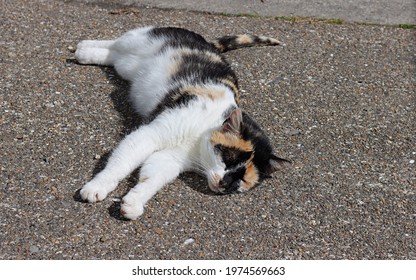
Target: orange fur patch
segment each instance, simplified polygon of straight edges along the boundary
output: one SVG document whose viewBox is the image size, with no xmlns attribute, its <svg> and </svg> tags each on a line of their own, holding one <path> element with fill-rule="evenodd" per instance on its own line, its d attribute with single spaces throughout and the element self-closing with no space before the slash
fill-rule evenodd
<svg viewBox="0 0 416 280">
<path fill-rule="evenodd" d="M 214 145 L 219 144 L 230 148 L 234 148 L 247 152 L 253 151 L 253 146 L 251 142 L 244 140 L 241 138 L 235 135 L 229 133 L 225 133 L 220 131 L 215 131 L 211 136 L 211 141 Z"/>
<path fill-rule="evenodd" d="M 208 58 L 213 62 L 221 62 L 223 61 L 221 57 L 217 54 L 209 51 L 205 51 L 204 54 L 206 57 L 210 57 Z"/>
<path fill-rule="evenodd" d="M 209 60 L 213 62 L 222 62 L 222 60 L 221 56 L 215 53 L 208 51 L 194 50 L 187 48 L 181 48 L 183 49 L 178 49 L 173 55 L 171 59 L 171 64 L 169 65 L 168 72 L 168 77 L 171 77 L 175 75 L 181 68 L 183 64 L 183 56 L 190 55 L 198 55 L 206 57 Z"/>
<path fill-rule="evenodd" d="M 250 160 L 246 167 L 246 172 L 243 179 L 244 179 L 242 182 L 242 186 L 245 190 L 249 190 L 250 189 L 258 182 L 259 178 L 258 171 L 251 160 Z"/>
<path fill-rule="evenodd" d="M 185 86 L 180 90 L 182 90 L 187 92 L 190 94 L 198 96 L 207 97 L 211 99 L 212 100 L 216 100 L 224 97 L 225 93 L 225 89 L 212 89 L 205 87 L 201 87 L 189 85 Z"/>
<path fill-rule="evenodd" d="M 236 85 L 235 84 L 235 83 L 228 79 L 225 79 L 221 80 L 221 82 L 227 85 L 233 90 L 235 97 L 236 102 L 239 103 L 240 96 L 239 91 Z"/>
<path fill-rule="evenodd" d="M 236 40 L 238 44 L 248 44 L 253 43 L 253 42 L 252 38 L 248 35 L 239 35 Z"/>
<path fill-rule="evenodd" d="M 171 61 L 171 62 L 168 67 L 168 73 L 167 71 L 168 77 L 172 77 L 173 76 L 179 71 L 182 64 L 182 63 L 181 59 L 175 58 Z"/>
<path fill-rule="evenodd" d="M 219 50 L 221 51 L 219 52 L 224 52 L 225 50 L 224 46 L 218 42 L 216 42 L 218 41 L 214 42 L 214 46 Z"/>
<path fill-rule="evenodd" d="M 178 50 L 177 54 L 179 57 L 189 55 L 198 55 L 207 57 L 207 58 L 213 62 L 222 62 L 222 60 L 221 56 L 213 52 L 209 51 L 203 51 L 195 49 L 194 50 L 186 48 L 185 48 Z"/>
</svg>

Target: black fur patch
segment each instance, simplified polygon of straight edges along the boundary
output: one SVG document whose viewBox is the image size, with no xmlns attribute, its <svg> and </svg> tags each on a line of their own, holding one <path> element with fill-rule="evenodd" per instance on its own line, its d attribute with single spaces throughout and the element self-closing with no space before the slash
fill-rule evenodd
<svg viewBox="0 0 416 280">
<path fill-rule="evenodd" d="M 226 170 L 229 170 L 238 165 L 243 164 L 251 157 L 252 153 L 253 152 L 248 152 L 240 150 L 236 148 L 231 147 L 227 147 L 223 145 L 219 144 L 218 143 L 215 147 L 216 151 L 217 149 L 221 155 L 222 159 L 222 160 L 226 166 Z"/>
<path fill-rule="evenodd" d="M 254 155 L 253 162 L 259 171 L 260 179 L 264 179 L 269 177 L 269 173 L 267 172 L 270 167 L 270 163 L 269 162 L 273 155 L 273 150 L 270 142 L 267 137 L 255 121 L 248 116 L 244 111 L 243 114 L 243 120 L 242 124 L 241 135 L 243 139 L 249 141 L 253 144 L 254 150 Z"/>
<path fill-rule="evenodd" d="M 228 194 L 232 193 L 237 192 L 240 186 L 240 183 L 243 178 L 246 171 L 245 167 L 241 166 L 226 173 L 220 182 L 220 186 L 224 188 L 225 188 L 224 194 Z"/>
<path fill-rule="evenodd" d="M 200 35 L 194 32 L 185 29 L 173 27 L 162 27 L 160 28 L 155 28 L 149 31 L 149 35 L 157 38 L 162 36 L 166 40 L 164 45 L 161 50 L 162 51 L 167 47 L 183 48 L 203 50 L 210 51 L 218 54 L 218 51 L 213 45 L 209 43 Z"/>
<path fill-rule="evenodd" d="M 198 50 L 200 52 L 195 52 L 191 54 L 187 54 L 183 55 L 179 69 L 171 78 L 173 82 L 181 80 L 194 85 L 210 83 L 224 84 L 234 92 L 237 97 L 238 81 L 234 72 L 231 68 L 229 64 L 214 45 L 208 42 L 200 35 L 185 29 L 170 27 L 165 28 L 154 28 L 149 33 L 150 36 L 161 37 L 165 40 L 165 43 L 160 51 L 162 51 L 168 47 L 180 49 Z M 214 60 L 210 57 L 210 53 L 219 58 L 219 60 Z M 234 87 L 223 81 L 227 81 L 236 86 Z"/>
<path fill-rule="evenodd" d="M 152 121 L 155 117 L 166 109 L 170 108 L 174 108 L 178 107 L 185 106 L 191 101 L 196 99 L 198 97 L 196 96 L 191 94 L 185 91 L 184 91 L 180 88 L 175 88 L 169 92 L 153 111 L 150 115 L 150 119 L 147 121 Z"/>
</svg>

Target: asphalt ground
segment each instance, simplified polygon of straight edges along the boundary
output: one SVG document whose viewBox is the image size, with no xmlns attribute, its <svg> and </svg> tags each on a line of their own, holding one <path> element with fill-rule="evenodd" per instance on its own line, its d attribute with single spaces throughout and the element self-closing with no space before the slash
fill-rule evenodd
<svg viewBox="0 0 416 280">
<path fill-rule="evenodd" d="M 259 17 L 229 16 L 164 9 L 128 7 L 110 3 L 75 1 L 46 1 L 1 0 L 1 21 L 0 170 L 1 183 L 0 202 L 0 259 L 416 259 L 415 136 L 415 30 L 381 25 L 333 24 L 312 20 L 288 21 Z M 250 33 L 275 37 L 284 42 L 284 46 L 243 49 L 225 54 L 239 77 L 242 93 L 241 106 L 254 117 L 268 133 L 278 154 L 295 162 L 293 169 L 278 173 L 256 190 L 242 195 L 216 196 L 207 190 L 205 179 L 193 174 L 185 174 L 167 186 L 149 202 L 142 217 L 136 221 L 125 221 L 119 216 L 120 199 L 135 182 L 137 175 L 129 177 L 103 203 L 91 204 L 80 201 L 79 190 L 103 165 L 107 156 L 123 136 L 141 124 L 125 100 L 128 84 L 120 79 L 111 68 L 77 65 L 73 59 L 73 49 L 81 39 L 114 38 L 134 27 L 149 25 L 178 26 L 191 29 L 209 38 L 230 34 Z"/>
<path fill-rule="evenodd" d="M 337 20 L 351 22 L 393 25 L 408 24 L 416 24 L 416 1 L 412 0 L 331 0 L 327 1 L 317 0 L 213 0 L 200 1 L 187 0 L 118 0 L 128 5 L 136 5 L 164 8 L 211 12 L 225 14 L 280 17 L 286 18 L 295 17 L 302 17 Z M 83 0 L 94 2 L 107 0 Z"/>
</svg>

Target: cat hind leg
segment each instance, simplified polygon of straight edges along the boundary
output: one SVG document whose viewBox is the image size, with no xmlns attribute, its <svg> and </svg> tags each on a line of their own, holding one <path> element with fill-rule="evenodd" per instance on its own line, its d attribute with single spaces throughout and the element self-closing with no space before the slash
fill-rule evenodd
<svg viewBox="0 0 416 280">
<path fill-rule="evenodd" d="M 75 57 L 79 63 L 84 64 L 90 64 L 110 66 L 114 65 L 112 57 L 111 47 L 115 41 L 109 40 L 85 40 L 80 42 L 77 46 L 76 52 L 75 53 Z"/>
<path fill-rule="evenodd" d="M 77 46 L 77 50 L 79 48 L 109 48 L 114 44 L 115 40 L 84 40 L 80 42 L 79 42 Z"/>
</svg>

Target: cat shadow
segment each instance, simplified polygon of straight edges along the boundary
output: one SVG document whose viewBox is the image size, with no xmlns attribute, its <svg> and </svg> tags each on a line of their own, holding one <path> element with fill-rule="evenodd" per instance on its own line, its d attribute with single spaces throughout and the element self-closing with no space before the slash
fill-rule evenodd
<svg viewBox="0 0 416 280">
<path fill-rule="evenodd" d="M 93 65 L 89 67 L 98 67 L 104 74 L 113 87 L 112 91 L 109 95 L 114 108 L 119 114 L 121 122 L 121 130 L 119 136 L 120 140 L 143 124 L 143 119 L 139 114 L 135 112 L 129 100 L 128 94 L 130 86 L 129 82 L 123 79 L 118 75 L 113 67 Z M 101 171 L 104 169 L 112 151 L 109 151 L 100 156 L 93 169 L 90 179 L 97 175 Z M 79 188 L 73 196 L 73 199 L 78 202 L 85 202 L 81 197 Z M 85 65 L 80 64 L 74 59 L 67 59 L 67 64 L 75 64 L 85 66 Z M 110 209 L 110 213 L 115 213 L 114 209 Z M 129 179 L 129 185 L 134 185 Z M 115 206 L 112 208 L 119 208 L 119 206 Z"/>
<path fill-rule="evenodd" d="M 95 66 L 100 68 L 105 75 L 107 79 L 114 87 L 113 91 L 109 95 L 115 109 L 118 113 L 120 117 L 121 121 L 121 126 L 122 128 L 120 132 L 119 137 L 121 139 L 135 130 L 144 123 L 143 118 L 136 112 L 134 110 L 129 100 L 129 95 L 130 83 L 122 78 L 118 75 L 113 67 L 105 66 Z M 97 162 L 93 171 L 92 174 L 94 176 L 104 169 L 107 162 L 111 154 L 111 151 L 100 156 L 100 158 Z"/>
<path fill-rule="evenodd" d="M 110 93 L 110 97 L 113 104 L 113 106 L 121 117 L 123 130 L 121 131 L 120 136 L 123 137 L 131 132 L 137 128 L 144 123 L 143 119 L 138 113 L 134 111 L 132 104 L 130 103 L 129 96 L 130 83 L 120 77 L 112 66 L 88 65 L 81 64 L 75 59 L 67 59 L 66 62 L 69 65 L 75 64 L 84 67 L 98 67 L 103 73 L 107 79 L 114 87 L 113 91 Z"/>
<path fill-rule="evenodd" d="M 122 78 L 118 75 L 113 67 L 103 66 L 99 66 L 100 68 L 106 76 L 108 81 L 114 86 L 114 88 L 110 95 L 110 97 L 115 109 L 116 109 L 122 120 L 122 125 L 123 129 L 120 136 L 123 137 L 131 132 L 136 129 L 144 123 L 143 118 L 134 110 L 129 98 L 130 83 Z"/>
<path fill-rule="evenodd" d="M 186 185 L 188 186 L 195 191 L 196 191 L 202 194 L 212 196 L 218 196 L 219 194 L 212 191 L 208 186 L 207 179 L 203 176 L 197 173 L 191 172 L 186 172 L 181 174 L 178 178 L 180 180 Z"/>
</svg>

